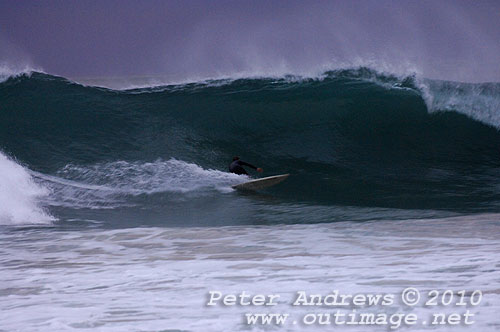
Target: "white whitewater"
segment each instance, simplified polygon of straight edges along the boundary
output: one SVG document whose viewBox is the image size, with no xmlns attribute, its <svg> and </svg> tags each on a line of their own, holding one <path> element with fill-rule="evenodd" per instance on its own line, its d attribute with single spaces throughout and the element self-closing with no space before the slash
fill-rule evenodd
<svg viewBox="0 0 500 332">
<path fill-rule="evenodd" d="M 465 308 L 427 307 L 422 305 L 406 307 L 396 300 L 385 312 L 414 312 L 424 319 L 435 311 L 446 312 L 470 310 L 475 315 L 473 329 L 479 331 L 499 331 L 500 293 L 498 271 L 500 244 L 498 240 L 500 215 L 493 214 L 439 219 L 366 222 L 362 223 L 344 222 L 330 224 L 200 228 L 168 228 L 90 229 L 83 231 L 51 231 L 37 228 L 31 231 L 0 233 L 0 320 L 5 331 L 74 331 L 84 329 L 99 331 L 249 331 L 242 318 L 245 313 L 288 312 L 295 319 L 306 313 L 334 311 L 327 307 L 294 307 L 290 305 L 295 292 L 304 290 L 311 294 L 327 294 L 335 289 L 348 294 L 365 293 L 388 293 L 397 295 L 408 286 L 415 287 L 423 293 L 433 289 L 459 291 L 480 289 L 484 296 L 479 306 Z M 206 306 L 207 296 L 212 289 L 226 293 L 281 294 L 278 305 L 273 308 Z M 322 327 L 287 324 L 278 331 L 330 330 L 336 326 Z M 387 327 L 351 326 L 348 331 L 388 331 Z M 452 331 L 470 331 L 470 326 L 456 325 Z M 411 331 L 429 331 L 424 326 L 412 326 Z M 270 328 L 255 326 L 251 331 L 264 331 Z M 450 331 L 450 326 L 443 326 L 437 331 Z"/>
</svg>

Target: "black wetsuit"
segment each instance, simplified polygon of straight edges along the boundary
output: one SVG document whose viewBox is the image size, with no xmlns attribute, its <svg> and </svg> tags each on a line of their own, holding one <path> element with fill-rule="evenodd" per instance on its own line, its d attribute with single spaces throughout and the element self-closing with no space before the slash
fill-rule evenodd
<svg viewBox="0 0 500 332">
<path fill-rule="evenodd" d="M 242 166 L 246 166 L 250 167 L 254 169 L 258 169 L 255 166 L 245 162 L 238 159 L 238 160 L 233 161 L 229 166 L 229 171 L 231 172 L 239 175 L 244 174 L 248 175 L 248 173 L 246 171 Z"/>
</svg>

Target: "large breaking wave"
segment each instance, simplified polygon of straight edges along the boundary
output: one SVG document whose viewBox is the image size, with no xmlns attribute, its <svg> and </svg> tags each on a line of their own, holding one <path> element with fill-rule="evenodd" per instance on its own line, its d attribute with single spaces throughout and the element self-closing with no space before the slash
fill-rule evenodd
<svg viewBox="0 0 500 332">
<path fill-rule="evenodd" d="M 366 67 L 357 69 L 331 71 L 314 78 L 287 76 L 280 78 L 259 78 L 215 80 L 187 84 L 158 86 L 126 90 L 115 90 L 81 85 L 63 78 L 37 72 L 10 76 L 0 86 L 0 147 L 30 167 L 44 185 L 53 186 L 52 204 L 80 207 L 109 208 L 119 199 L 127 201 L 127 197 L 175 192 L 182 193 L 226 187 L 238 180 L 225 172 L 233 154 L 265 167 L 267 174 L 292 173 L 291 179 L 275 190 L 281 199 L 329 204 L 404 208 L 463 209 L 496 209 L 500 200 L 500 132 L 500 83 L 471 84 L 421 79 L 415 76 L 402 77 L 379 73 Z"/>
</svg>

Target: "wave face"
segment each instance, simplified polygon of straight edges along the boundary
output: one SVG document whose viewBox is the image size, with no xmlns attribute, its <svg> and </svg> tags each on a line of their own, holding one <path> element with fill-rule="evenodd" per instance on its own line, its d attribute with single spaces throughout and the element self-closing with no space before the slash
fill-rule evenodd
<svg viewBox="0 0 500 332">
<path fill-rule="evenodd" d="M 366 68 L 328 72 L 319 78 L 284 77 L 279 79 L 261 78 L 213 81 L 119 91 L 80 85 L 62 78 L 36 72 L 9 78 L 0 84 L 0 148 L 29 167 L 32 176 L 42 185 L 51 189 L 52 193 L 46 201 L 52 212 L 60 217 L 69 214 L 67 209 L 110 210 L 122 209 L 122 217 L 142 209 L 164 215 L 165 209 L 182 219 L 179 206 L 189 210 L 215 208 L 211 199 L 224 198 L 223 206 L 232 206 L 230 185 L 246 179 L 225 172 L 233 154 L 264 168 L 267 174 L 292 173 L 291 179 L 271 190 L 273 199 L 278 199 L 280 204 L 391 209 L 465 211 L 499 211 L 500 201 L 500 83 L 472 84 L 422 80 L 381 74 Z"/>
</svg>

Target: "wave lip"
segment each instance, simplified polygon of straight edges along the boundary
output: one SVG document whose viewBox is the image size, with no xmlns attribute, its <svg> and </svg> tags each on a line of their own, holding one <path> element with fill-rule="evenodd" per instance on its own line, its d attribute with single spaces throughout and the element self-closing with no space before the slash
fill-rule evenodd
<svg viewBox="0 0 500 332">
<path fill-rule="evenodd" d="M 477 84 L 427 80 L 424 84 L 422 92 L 427 104 L 429 111 L 456 111 L 476 120 L 495 127 L 500 130 L 500 115 L 498 111 L 500 110 L 500 83 L 487 83 Z"/>
<path fill-rule="evenodd" d="M 40 199 L 49 194 L 49 190 L 39 184 L 35 183 L 28 170 L 16 163 L 0 152 L 0 225 L 48 224 L 55 219 L 42 208 L 40 204 Z"/>
<path fill-rule="evenodd" d="M 32 73 L 36 72 L 43 73 L 45 72 L 39 68 L 35 68 L 27 65 L 19 66 L 14 66 L 10 65 L 0 62 L 0 83 L 4 82 L 10 78 L 17 77 L 23 75 L 30 77 Z"/>
<path fill-rule="evenodd" d="M 348 66 L 305 73 L 288 74 L 282 73 L 270 74 L 256 73 L 243 73 L 231 75 L 225 75 L 209 78 L 197 78 L 190 80 L 170 80 L 160 77 L 101 78 L 97 79 L 77 79 L 73 80 L 48 74 L 42 70 L 27 66 L 23 67 L 13 67 L 0 63 L 0 83 L 4 82 L 11 78 L 23 76 L 42 85 L 49 81 L 57 81 L 65 86 L 69 83 L 74 86 L 85 87 L 89 96 L 100 91 L 105 90 L 123 95 L 152 94 L 160 95 L 165 93 L 169 94 L 182 93 L 188 94 L 206 91 L 215 88 L 227 89 L 237 93 L 241 85 L 252 85 L 257 92 L 259 89 L 290 88 L 300 84 L 304 87 L 316 82 L 318 87 L 323 83 L 345 80 L 349 84 L 353 82 L 366 82 L 383 87 L 389 90 L 394 89 L 413 91 L 423 99 L 429 112 L 443 112 L 454 111 L 491 126 L 500 129 L 500 118 L 497 111 L 500 107 L 500 83 L 464 83 L 423 78 L 418 72 L 409 70 L 400 70 L 393 73 L 384 67 Z"/>
</svg>

